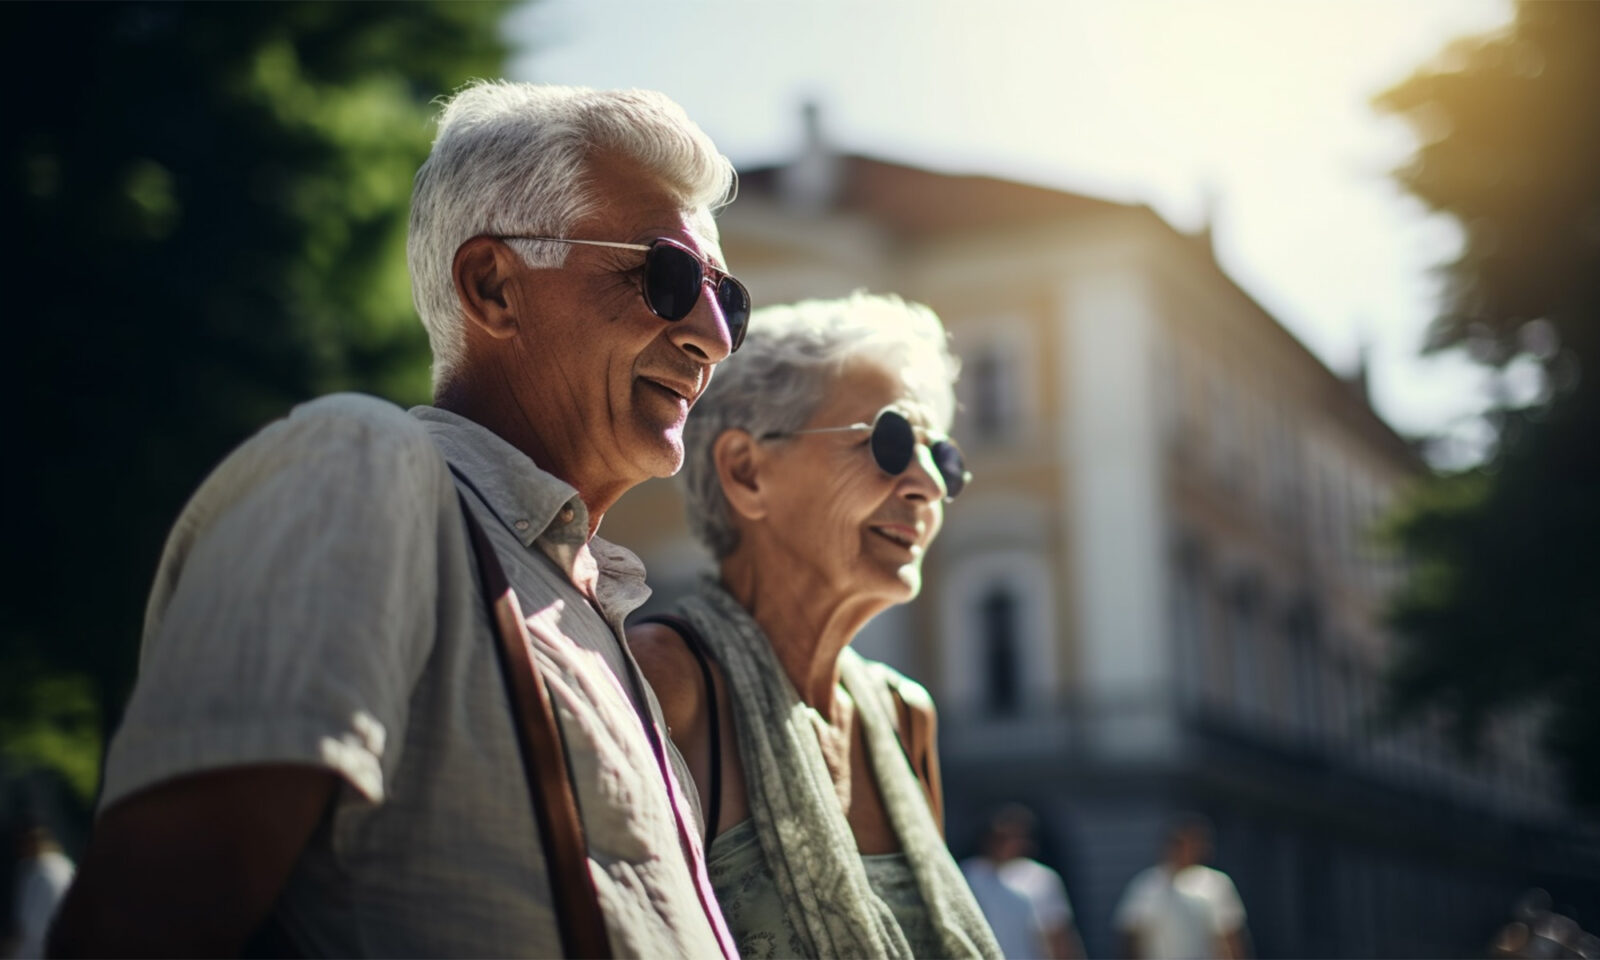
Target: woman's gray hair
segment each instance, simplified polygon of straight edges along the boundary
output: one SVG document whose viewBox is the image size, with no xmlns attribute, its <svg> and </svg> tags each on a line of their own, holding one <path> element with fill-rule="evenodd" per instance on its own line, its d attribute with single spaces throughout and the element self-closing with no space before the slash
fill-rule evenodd
<svg viewBox="0 0 1600 960">
<path fill-rule="evenodd" d="M 600 91 L 586 88 L 479 80 L 463 88 L 444 103 L 433 148 L 415 177 L 407 249 L 414 303 L 428 333 L 432 352 L 435 391 L 449 379 L 464 356 L 463 316 L 452 279 L 453 259 L 460 245 L 475 235 L 500 233 L 560 237 L 597 204 L 588 191 L 588 162 L 595 154 L 612 153 L 636 161 L 660 177 L 688 208 L 702 211 L 707 236 L 716 236 L 709 212 L 730 200 L 736 179 L 732 165 L 677 104 L 659 92 L 642 90 Z M 516 247 L 531 267 L 550 267 L 562 265 L 569 245 L 518 242 Z"/>
<path fill-rule="evenodd" d="M 959 373 L 959 360 L 949 351 L 948 336 L 936 314 L 928 307 L 893 296 L 858 292 L 838 300 L 811 300 L 754 311 L 742 349 L 720 364 L 706 392 L 699 399 L 684 428 L 687 521 L 693 535 L 720 560 L 737 546 L 738 534 L 712 458 L 715 439 L 728 429 L 744 429 L 756 437 L 801 429 L 822 404 L 835 380 L 851 362 L 863 358 L 898 367 L 919 401 L 928 405 L 939 429 L 948 431 L 955 409 L 953 385 Z"/>
</svg>

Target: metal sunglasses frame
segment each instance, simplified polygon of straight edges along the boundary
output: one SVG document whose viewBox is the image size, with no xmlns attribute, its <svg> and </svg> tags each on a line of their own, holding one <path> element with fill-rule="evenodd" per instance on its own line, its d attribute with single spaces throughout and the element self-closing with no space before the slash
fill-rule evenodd
<svg viewBox="0 0 1600 960">
<path fill-rule="evenodd" d="M 749 320 L 751 298 L 747 287 L 733 275 L 715 265 L 680 242 L 666 237 L 658 237 L 648 244 L 625 242 L 494 234 L 495 239 L 560 243 L 649 252 L 659 245 L 670 246 L 684 253 L 700 264 L 702 269 L 701 286 L 714 279 L 713 291 L 720 287 L 722 280 L 729 280 L 743 293 L 746 304 L 745 318 L 731 349 L 736 351 L 742 344 Z M 669 322 L 675 322 L 688 316 L 687 312 L 676 318 L 668 318 L 656 311 L 648 296 L 648 289 L 644 291 L 647 304 L 657 316 Z"/>
<path fill-rule="evenodd" d="M 860 422 L 844 426 L 772 432 L 762 435 L 763 440 L 803 435 L 847 432 L 876 431 L 879 423 L 886 414 L 893 414 L 903 420 L 912 431 L 914 443 L 929 447 L 930 453 L 937 444 L 944 443 L 954 449 L 963 462 L 963 468 L 960 476 L 961 484 L 956 494 L 949 493 L 950 484 L 941 471 L 935 470 L 946 489 L 945 501 L 950 502 L 971 482 L 972 473 L 964 467 L 965 460 L 957 443 L 947 435 L 939 434 L 915 424 L 901 411 L 891 406 L 882 409 L 874 417 L 871 423 Z M 891 476 L 898 476 L 910 467 L 911 463 L 908 459 L 906 466 Z M 874 464 L 883 469 L 874 454 Z"/>
</svg>

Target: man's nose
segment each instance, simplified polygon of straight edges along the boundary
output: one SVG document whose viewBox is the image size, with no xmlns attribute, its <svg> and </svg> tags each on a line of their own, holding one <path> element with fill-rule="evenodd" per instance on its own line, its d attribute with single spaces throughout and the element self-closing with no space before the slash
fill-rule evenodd
<svg viewBox="0 0 1600 960">
<path fill-rule="evenodd" d="M 729 328 L 725 313 L 717 297 L 718 278 L 708 273 L 702 277 L 700 295 L 690 313 L 680 320 L 670 325 L 669 338 L 681 349 L 697 359 L 711 363 L 719 363 L 732 353 L 732 332 Z"/>
</svg>

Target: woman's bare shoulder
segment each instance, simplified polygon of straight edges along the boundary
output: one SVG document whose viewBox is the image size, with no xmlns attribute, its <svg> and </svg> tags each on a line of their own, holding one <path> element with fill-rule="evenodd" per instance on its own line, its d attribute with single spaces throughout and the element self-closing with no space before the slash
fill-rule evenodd
<svg viewBox="0 0 1600 960">
<path fill-rule="evenodd" d="M 627 633 L 628 645 L 642 672 L 654 691 L 668 726 L 679 731 L 693 724 L 701 712 L 704 683 L 699 664 L 684 638 L 672 627 L 659 623 L 643 623 L 628 627 Z"/>
</svg>

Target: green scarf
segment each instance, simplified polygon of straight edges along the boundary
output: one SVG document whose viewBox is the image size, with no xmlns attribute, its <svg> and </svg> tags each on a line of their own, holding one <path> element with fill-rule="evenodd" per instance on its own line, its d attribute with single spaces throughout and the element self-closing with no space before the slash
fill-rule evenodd
<svg viewBox="0 0 1600 960">
<path fill-rule="evenodd" d="M 707 577 L 696 592 L 680 602 L 677 609 L 694 625 L 728 680 L 752 817 L 765 859 L 775 879 L 791 924 L 808 942 L 810 956 L 910 958 L 910 948 L 890 910 L 872 890 L 811 723 L 812 708 L 803 702 L 780 664 L 766 635 L 752 617 L 716 582 Z M 899 678 L 889 667 L 864 659 L 847 647 L 840 658 L 842 684 L 856 704 L 872 768 L 887 811 L 947 957 L 1002 957 L 989 927 L 946 846 L 896 734 L 896 713 L 889 685 Z"/>
</svg>

